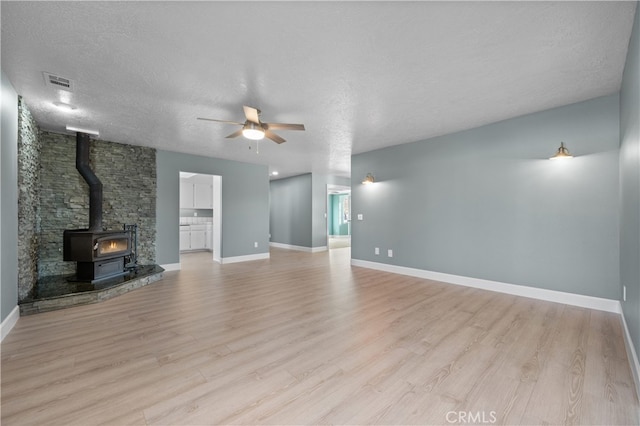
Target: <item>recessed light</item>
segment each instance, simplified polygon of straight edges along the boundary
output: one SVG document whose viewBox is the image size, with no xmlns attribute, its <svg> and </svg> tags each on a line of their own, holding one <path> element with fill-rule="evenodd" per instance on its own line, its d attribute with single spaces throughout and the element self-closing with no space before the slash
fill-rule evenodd
<svg viewBox="0 0 640 426">
<path fill-rule="evenodd" d="M 62 102 L 53 102 L 53 105 L 57 107 L 59 109 L 66 112 L 71 112 L 77 109 L 75 106 Z"/>
<path fill-rule="evenodd" d="M 273 176 L 277 176 L 279 174 L 278 171 L 274 171 L 270 174 Z"/>
<path fill-rule="evenodd" d="M 84 133 L 92 135 L 99 136 L 99 132 L 95 130 L 82 129 L 80 128 L 69 126 L 67 124 L 66 129 L 68 131 L 75 132 Z"/>
</svg>

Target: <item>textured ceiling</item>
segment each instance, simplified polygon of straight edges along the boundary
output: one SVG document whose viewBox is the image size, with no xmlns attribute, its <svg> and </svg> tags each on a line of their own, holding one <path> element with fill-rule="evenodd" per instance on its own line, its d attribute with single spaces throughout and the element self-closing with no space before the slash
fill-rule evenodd
<svg viewBox="0 0 640 426">
<path fill-rule="evenodd" d="M 63 131 L 66 125 L 99 130 L 101 139 L 267 165 L 282 177 L 308 172 L 349 176 L 351 154 L 424 139 L 619 91 L 636 2 L 113 2 L 1 2 L 2 33 L 2 67 L 44 130 Z M 263 121 L 305 123 L 306 132 L 278 131 L 288 142 L 279 146 L 265 139 L 258 148 L 244 138 L 224 139 L 236 126 L 195 120 L 202 116 L 243 122 L 242 104 L 261 108 Z M 44 85 L 43 70 L 72 79 L 76 86 L 71 94 Z M 78 107 L 71 113 L 63 113 L 52 104 L 61 100 Z"/>
</svg>

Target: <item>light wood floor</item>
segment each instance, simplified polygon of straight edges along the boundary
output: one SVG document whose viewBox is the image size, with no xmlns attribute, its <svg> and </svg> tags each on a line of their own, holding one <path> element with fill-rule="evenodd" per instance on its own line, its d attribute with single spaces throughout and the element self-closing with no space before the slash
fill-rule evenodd
<svg viewBox="0 0 640 426">
<path fill-rule="evenodd" d="M 638 405 L 626 356 L 619 318 L 612 314 L 391 274 L 349 266 L 349 248 L 314 254 L 273 249 L 269 260 L 223 265 L 212 264 L 209 252 L 182 256 L 183 271 L 166 273 L 164 280 L 103 303 L 23 317 L 2 344 L 2 425 L 185 424 L 448 424 L 489 423 L 504 424 L 638 424 Z"/>
</svg>

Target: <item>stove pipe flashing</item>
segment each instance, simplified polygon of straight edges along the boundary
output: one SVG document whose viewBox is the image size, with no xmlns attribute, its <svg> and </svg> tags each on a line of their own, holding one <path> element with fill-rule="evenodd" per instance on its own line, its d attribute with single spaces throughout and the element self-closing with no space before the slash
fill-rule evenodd
<svg viewBox="0 0 640 426">
<path fill-rule="evenodd" d="M 102 199 L 103 197 L 102 184 L 91 168 L 89 162 L 90 145 L 89 134 L 78 132 L 76 136 L 76 168 L 89 186 L 89 231 L 102 231 Z"/>
</svg>

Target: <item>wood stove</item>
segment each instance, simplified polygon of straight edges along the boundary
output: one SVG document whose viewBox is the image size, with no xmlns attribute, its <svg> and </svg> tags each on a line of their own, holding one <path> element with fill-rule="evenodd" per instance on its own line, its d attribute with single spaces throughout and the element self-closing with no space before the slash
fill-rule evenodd
<svg viewBox="0 0 640 426">
<path fill-rule="evenodd" d="M 65 230 L 63 234 L 63 261 L 77 261 L 76 276 L 78 281 L 87 281 L 92 283 L 102 280 L 126 274 L 125 265 L 125 257 L 132 255 L 132 232 L 127 230 L 111 231 L 105 231 L 102 227 L 102 184 L 89 165 L 89 134 L 78 132 L 76 138 L 76 168 L 89 186 L 89 229 Z"/>
<path fill-rule="evenodd" d="M 125 274 L 125 256 L 129 256 L 132 252 L 131 243 L 131 233 L 123 231 L 101 231 L 79 230 L 65 230 L 63 234 L 63 261 L 77 261 L 77 280 L 93 282 Z"/>
</svg>

